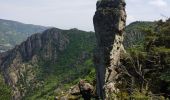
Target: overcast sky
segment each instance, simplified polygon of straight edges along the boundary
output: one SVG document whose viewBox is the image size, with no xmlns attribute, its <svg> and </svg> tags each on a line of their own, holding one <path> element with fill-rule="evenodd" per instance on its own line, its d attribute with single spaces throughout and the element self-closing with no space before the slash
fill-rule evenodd
<svg viewBox="0 0 170 100">
<path fill-rule="evenodd" d="M 52 26 L 63 29 L 77 28 L 83 30 L 89 31 L 94 30 L 93 27 L 93 23 L 92 19 L 96 8 L 96 1 L 98 0 L 0 0 L 0 18 L 3 19 L 13 20 L 22 22 L 30 24 L 34 24 L 48 26 Z M 165 16 L 170 17 L 170 0 L 126 0 L 127 4 L 127 8 L 126 10 L 128 15 L 127 20 L 127 24 L 128 24 L 134 21 L 151 21 L 166 18 L 162 16 Z"/>
</svg>

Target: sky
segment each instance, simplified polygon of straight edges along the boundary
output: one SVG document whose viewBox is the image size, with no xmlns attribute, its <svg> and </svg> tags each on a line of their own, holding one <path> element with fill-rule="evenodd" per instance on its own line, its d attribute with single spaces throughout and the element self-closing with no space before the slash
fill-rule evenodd
<svg viewBox="0 0 170 100">
<path fill-rule="evenodd" d="M 65 29 L 76 28 L 87 31 L 92 31 L 94 30 L 93 25 L 93 16 L 95 12 L 96 8 L 96 4 L 97 0 L 0 0 L 0 19 L 5 19 L 23 22 L 23 23 L 40 25 L 47 26 L 51 26 L 56 27 L 61 29 Z M 126 5 L 127 17 L 127 25 L 132 22 L 137 21 L 153 21 L 161 19 L 165 19 L 170 16 L 170 0 L 126 0 L 127 6 Z"/>
</svg>

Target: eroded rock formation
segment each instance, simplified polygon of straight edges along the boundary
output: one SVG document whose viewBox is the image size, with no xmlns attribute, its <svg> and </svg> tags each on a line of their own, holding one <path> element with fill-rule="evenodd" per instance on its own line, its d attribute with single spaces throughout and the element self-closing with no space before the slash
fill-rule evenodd
<svg viewBox="0 0 170 100">
<path fill-rule="evenodd" d="M 123 36 L 125 28 L 126 20 L 126 15 L 125 8 L 126 4 L 124 0 L 101 0 L 97 2 L 97 10 L 94 16 L 94 26 L 96 34 L 97 42 L 98 43 L 95 55 L 94 54 L 94 59 L 96 68 L 97 76 L 97 93 L 99 97 L 103 100 L 106 99 L 108 100 L 109 94 L 117 92 L 118 90 L 115 86 L 115 81 L 117 78 L 119 74 L 118 69 L 120 61 L 120 54 L 123 52 L 125 52 L 124 49 L 122 42 L 123 42 Z"/>
</svg>

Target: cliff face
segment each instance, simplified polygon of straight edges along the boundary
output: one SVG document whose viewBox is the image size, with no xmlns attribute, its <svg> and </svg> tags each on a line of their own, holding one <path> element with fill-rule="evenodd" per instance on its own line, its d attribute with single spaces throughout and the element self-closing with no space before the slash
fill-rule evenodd
<svg viewBox="0 0 170 100">
<path fill-rule="evenodd" d="M 126 21 L 126 17 L 125 6 L 126 4 L 124 0 L 101 0 L 97 2 L 97 10 L 94 16 L 94 26 L 96 34 L 97 42 L 97 47 L 95 57 L 95 62 L 97 73 L 97 92 L 99 96 L 102 100 L 107 99 L 109 98 L 109 94 L 110 94 L 117 91 L 116 87 L 115 86 L 115 81 L 119 74 L 117 70 L 119 66 L 120 57 L 120 53 L 123 52 L 124 52 L 124 48 L 122 44 L 123 42 L 123 36 L 125 28 Z"/>
<path fill-rule="evenodd" d="M 57 59 L 58 55 L 59 52 L 64 50 L 69 42 L 69 41 L 62 33 L 61 35 L 61 31 L 57 29 L 50 29 L 45 31 L 41 34 L 36 34 L 30 37 L 24 42 L 21 45 L 17 46 L 13 49 L 3 54 L 1 54 L 1 61 L 0 59 L 1 69 L 2 70 L 6 83 L 7 83 L 12 87 L 13 97 L 14 100 L 18 100 L 22 98 L 28 90 L 27 88 L 31 86 L 33 87 L 32 88 L 32 89 L 37 87 L 40 85 L 42 85 L 41 82 L 37 82 L 36 77 L 37 72 L 36 72 L 39 67 L 38 62 L 40 61 L 38 60 L 50 61 L 54 60 L 53 62 Z M 31 85 L 33 84 L 36 86 L 33 86 Z"/>
</svg>

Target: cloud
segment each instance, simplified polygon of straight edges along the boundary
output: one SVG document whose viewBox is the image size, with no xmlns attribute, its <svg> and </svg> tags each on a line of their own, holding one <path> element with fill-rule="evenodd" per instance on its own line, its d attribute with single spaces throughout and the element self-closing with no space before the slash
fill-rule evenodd
<svg viewBox="0 0 170 100">
<path fill-rule="evenodd" d="M 151 5 L 153 5 L 157 7 L 162 7 L 160 8 L 164 7 L 167 7 L 168 5 L 166 1 L 164 0 L 152 0 L 148 3 Z"/>
</svg>

